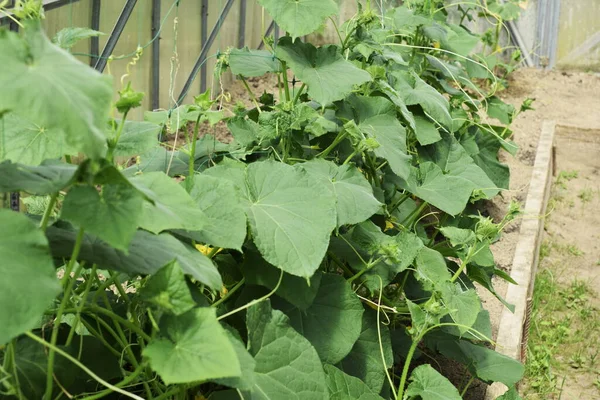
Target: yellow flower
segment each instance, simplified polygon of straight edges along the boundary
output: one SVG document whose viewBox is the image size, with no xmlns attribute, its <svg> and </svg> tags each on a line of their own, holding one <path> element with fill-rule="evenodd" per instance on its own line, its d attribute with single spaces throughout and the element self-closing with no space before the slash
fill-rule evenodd
<svg viewBox="0 0 600 400">
<path fill-rule="evenodd" d="M 392 222 L 388 220 L 387 219 L 385 223 L 385 227 L 384 231 L 390 230 L 390 229 L 394 228 L 394 226 Z"/>
<path fill-rule="evenodd" d="M 195 246 L 197 250 L 205 255 L 207 255 L 209 254 L 211 250 L 210 246 L 203 245 L 199 244 L 198 244 Z"/>
</svg>

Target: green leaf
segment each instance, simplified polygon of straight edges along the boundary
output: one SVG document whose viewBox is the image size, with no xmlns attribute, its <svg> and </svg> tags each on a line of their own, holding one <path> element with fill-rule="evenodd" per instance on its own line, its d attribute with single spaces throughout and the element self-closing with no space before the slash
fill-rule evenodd
<svg viewBox="0 0 600 400">
<path fill-rule="evenodd" d="M 185 235 L 203 243 L 207 243 L 214 246 L 238 250 L 240 251 L 246 237 L 247 229 L 247 222 L 245 213 L 240 204 L 239 196 L 234 186 L 230 181 L 222 180 L 203 174 L 197 174 L 192 178 L 194 182 L 190 196 L 195 201 L 198 208 L 204 213 L 206 222 L 202 230 L 195 232 L 186 232 Z"/>
<path fill-rule="evenodd" d="M 496 399 L 497 400 L 522 400 L 515 386 L 513 386 L 505 393 Z"/>
<path fill-rule="evenodd" d="M 373 392 L 378 393 L 380 392 L 386 379 L 385 369 L 392 367 L 393 361 L 393 357 L 390 333 L 388 327 L 380 322 L 379 324 L 381 335 L 381 345 L 383 348 L 385 363 L 382 359 L 380 345 L 380 336 L 377 327 L 377 314 L 372 310 L 366 310 L 362 318 L 362 326 L 360 335 L 349 354 L 342 360 L 338 366 L 344 372 L 359 379 L 367 385 Z"/>
<path fill-rule="evenodd" d="M 413 168 L 408 179 L 404 184 L 403 187 L 418 197 L 445 212 L 453 216 L 458 214 L 464 210 L 471 196 L 473 189 L 472 185 L 463 179 L 455 176 L 443 174 L 441 168 L 434 163 L 430 162 L 424 162 L 419 165 L 419 168 Z"/>
<path fill-rule="evenodd" d="M 415 117 L 414 117 L 413 113 L 408 110 L 407 105 L 403 97 L 391 86 L 386 82 L 381 80 L 377 82 L 380 89 L 394 104 L 395 106 L 399 108 L 400 112 L 410 128 L 416 132 L 417 130 Z"/>
<path fill-rule="evenodd" d="M 415 134 L 417 139 L 422 146 L 424 146 L 438 142 L 442 139 L 435 125 L 427 119 L 420 116 L 415 116 L 415 123 L 416 127 Z"/>
<path fill-rule="evenodd" d="M 457 228 L 457 227 L 448 226 L 446 227 L 441 227 L 440 231 L 450 242 L 453 247 L 459 247 L 470 246 L 475 244 L 476 238 L 475 234 L 472 230 L 468 229 Z"/>
<path fill-rule="evenodd" d="M 0 258 L 0 274 L 3 278 L 0 282 L 0 304 L 4 305 L 0 310 L 0 346 L 24 332 L 39 326 L 43 312 L 49 307 L 52 301 L 61 290 L 49 252 L 48 243 L 42 231 L 37 228 L 25 215 L 4 209 L 0 209 Z"/>
<path fill-rule="evenodd" d="M 396 83 L 394 87 L 402 98 L 406 105 L 420 105 L 426 113 L 427 113 L 439 123 L 445 126 L 450 127 L 452 123 L 452 119 L 449 112 L 449 105 L 447 100 L 440 93 L 417 76 L 412 76 L 405 73 L 391 73 L 396 79 Z"/>
<path fill-rule="evenodd" d="M 328 398 L 325 376 L 319 356 L 308 340 L 290 326 L 288 317 L 280 311 L 271 309 L 269 301 L 267 300 L 248 308 L 246 321 L 248 333 L 249 352 L 254 356 L 256 363 L 256 382 L 249 395 L 244 394 L 245 398 L 253 400 L 280 399 L 296 399 L 324 400 Z"/>
<path fill-rule="evenodd" d="M 283 31 L 287 32 L 294 38 L 312 33 L 319 28 L 325 22 L 326 18 L 335 14 L 338 12 L 338 7 L 335 1 L 331 0 L 259 0 L 259 4 L 265 8 Z"/>
<path fill-rule="evenodd" d="M 143 355 L 149 359 L 151 368 L 157 372 L 166 384 L 195 382 L 219 378 L 240 376 L 241 372 L 240 365 L 235 351 L 226 332 L 216 319 L 216 308 L 197 308 L 178 316 L 165 315 L 160 322 L 160 336 L 149 343 L 143 351 Z"/>
<path fill-rule="evenodd" d="M 67 27 L 57 32 L 55 36 L 51 41 L 58 46 L 63 49 L 68 50 L 74 46 L 78 42 L 82 40 L 88 39 L 92 37 L 97 37 L 105 34 L 103 33 L 92 29 L 81 27 Z"/>
<path fill-rule="evenodd" d="M 366 220 L 378 211 L 381 207 L 381 203 L 374 197 L 371 186 L 364 176 L 355 167 L 348 165 L 337 166 L 334 162 L 317 159 L 297 165 L 316 177 L 323 178 L 330 190 L 336 196 L 337 227 L 341 227 L 342 225 L 359 223 Z"/>
<path fill-rule="evenodd" d="M 228 121 L 227 126 L 235 140 L 243 146 L 249 146 L 256 142 L 258 138 L 259 134 L 259 125 L 255 122 L 249 119 L 242 117 L 233 117 Z"/>
<path fill-rule="evenodd" d="M 414 369 L 410 378 L 411 382 L 406 389 L 406 396 L 420 396 L 422 400 L 462 400 L 457 389 L 443 376 L 429 365 L 428 364 L 422 365 Z"/>
<path fill-rule="evenodd" d="M 522 379 L 524 372 L 524 366 L 516 360 L 480 345 L 476 345 L 464 340 L 455 341 L 446 340 L 439 342 L 438 350 L 443 355 L 466 365 L 470 372 L 476 377 L 487 383 L 500 382 L 509 387 L 514 385 Z"/>
<path fill-rule="evenodd" d="M 239 166 L 222 167 L 216 170 L 222 178 L 230 180 L 236 184 L 240 194 L 244 198 L 243 205 L 247 214 L 254 242 L 266 261 L 290 274 L 308 278 L 317 270 L 326 252 L 331 232 L 336 227 L 335 198 L 320 181 L 312 179 L 308 173 L 285 164 L 273 161 L 264 161 L 250 164 L 245 172 Z"/>
<path fill-rule="evenodd" d="M 412 10 L 405 6 L 401 6 L 393 9 L 392 16 L 395 27 L 402 31 L 407 32 L 413 32 L 415 28 L 421 25 L 427 24 L 431 21 L 427 17 L 417 14 Z"/>
<path fill-rule="evenodd" d="M 114 151 L 114 156 L 119 157 L 125 157 L 142 154 L 154 148 L 159 146 L 158 137 L 162 129 L 160 125 L 149 122 L 130 121 L 126 121 Z M 118 120 L 114 122 L 118 125 L 121 122 Z"/>
<path fill-rule="evenodd" d="M 334 366 L 326 364 L 324 368 L 326 376 L 326 381 L 330 396 L 330 400 L 383 400 L 380 396 L 359 379 L 349 375 Z"/>
<path fill-rule="evenodd" d="M 129 246 L 127 254 L 110 246 L 96 237 L 85 234 L 78 259 L 80 261 L 86 261 L 87 265 L 97 264 L 98 268 L 119 271 L 130 274 L 150 275 L 155 273 L 168 263 L 176 259 L 184 272 L 215 290 L 221 290 L 223 285 L 220 275 L 211 260 L 195 249 L 182 243 L 169 234 L 165 233 L 157 235 L 144 231 L 138 230 L 135 234 Z M 56 224 L 47 228 L 47 235 L 53 257 L 61 259 L 70 257 L 75 241 L 76 231 L 63 224 Z"/>
<path fill-rule="evenodd" d="M 360 301 L 344 278 L 338 275 L 328 274 L 323 274 L 317 294 L 313 302 L 305 311 L 287 304 L 278 305 L 274 300 L 274 306 L 280 309 L 289 316 L 292 327 L 310 341 L 318 353 L 322 361 L 334 364 L 342 360 L 351 350 L 361 332 L 361 318 L 364 310 Z"/>
<path fill-rule="evenodd" d="M 142 211 L 143 198 L 139 192 L 131 186 L 123 184 L 109 184 L 103 186 L 100 192 L 93 186 L 74 186 L 68 193 L 63 203 L 61 211 L 61 218 L 73 223 L 98 237 L 117 249 L 127 252 L 128 247 L 136 231 Z"/>
<path fill-rule="evenodd" d="M 462 27 L 454 24 L 448 24 L 447 36 L 442 40 L 441 47 L 463 56 L 469 56 L 481 39 L 477 36 L 472 34 Z"/>
<path fill-rule="evenodd" d="M 9 160 L 23 164 L 30 165 L 39 165 L 43 160 L 55 158 L 61 158 L 63 155 L 76 153 L 77 152 L 66 143 L 64 132 L 58 128 L 49 129 L 36 123 L 35 119 L 35 115 L 29 115 L 25 118 L 11 112 L 0 118 L 0 142 L 4 144 L 0 148 L 0 160 Z"/>
<path fill-rule="evenodd" d="M 318 271 L 308 281 L 304 278 L 299 277 L 283 272 L 283 277 L 279 286 L 276 292 L 277 295 L 296 307 L 301 310 L 306 310 L 313 303 L 318 292 L 323 274 Z M 275 289 L 279 280 L 282 271 L 266 262 L 256 251 L 246 250 L 244 254 L 245 258 L 242 268 L 247 284 L 263 286 L 271 290 Z"/>
<path fill-rule="evenodd" d="M 372 79 L 369 73 L 355 66 L 341 55 L 338 48 L 332 45 L 318 48 L 309 43 L 304 43 L 298 39 L 293 43 L 290 37 L 285 37 L 280 40 L 276 49 L 276 54 L 279 59 L 286 62 L 299 79 L 308 86 L 308 95 L 323 106 L 344 98 L 352 91 L 355 85 L 359 85 Z M 304 2 L 301 0 L 277 0 L 278 5 L 289 1 L 293 3 Z M 314 9 L 310 15 L 314 20 Z M 323 0 L 315 1 L 322 4 Z"/>
<path fill-rule="evenodd" d="M 158 233 L 168 229 L 181 229 L 195 231 L 202 229 L 206 223 L 206 217 L 183 187 L 163 173 L 157 172 L 143 174 L 132 178 L 129 181 L 155 203 L 143 202 L 142 215 L 140 219 L 139 226 L 154 233 Z"/>
<path fill-rule="evenodd" d="M 510 104 L 504 102 L 496 96 L 487 99 L 487 113 L 489 117 L 498 119 L 501 123 L 507 125 L 511 123 L 515 112 L 515 108 Z"/>
<path fill-rule="evenodd" d="M 472 327 L 476 321 L 481 308 L 481 302 L 477 293 L 474 289 L 470 289 L 463 291 L 459 284 L 449 283 L 449 282 L 441 286 L 441 291 L 442 299 L 446 308 L 448 309 L 450 317 L 455 323 L 462 325 L 457 327 L 461 334 L 463 334 L 469 330 L 468 328 Z"/>
<path fill-rule="evenodd" d="M 411 327 L 410 331 L 412 336 L 414 332 L 422 333 L 430 326 L 436 322 L 430 315 L 425 312 L 421 306 L 407 299 L 407 304 L 411 318 L 412 329 Z"/>
<path fill-rule="evenodd" d="M 15 192 L 22 191 L 36 195 L 45 195 L 57 192 L 70 184 L 77 170 L 77 166 L 52 160 L 47 160 L 39 166 L 29 166 L 18 164 L 14 164 L 9 161 L 0 163 L 0 192 Z"/>
<path fill-rule="evenodd" d="M 499 188 L 508 189 L 510 173 L 508 166 L 499 162 L 498 158 L 498 154 L 501 144 L 497 138 L 491 134 L 478 131 L 475 135 L 470 138 L 465 135 L 462 142 L 463 146 L 467 151 L 473 160 L 487 175 L 494 184 Z M 466 141 L 472 145 L 468 146 Z"/>
<path fill-rule="evenodd" d="M 447 267 L 444 257 L 437 251 L 423 246 L 416 259 L 416 272 L 415 276 L 418 280 L 423 282 L 426 288 L 430 289 L 430 290 L 437 287 L 444 282 L 448 282 L 451 278 L 451 274 Z"/>
<path fill-rule="evenodd" d="M 242 49 L 232 49 L 229 54 L 229 64 L 231 71 L 234 75 L 241 75 L 245 77 L 256 77 L 264 75 L 269 72 L 281 72 L 281 65 L 273 53 L 265 50 L 251 50 L 246 47 Z"/>
<path fill-rule="evenodd" d="M 140 292 L 140 297 L 145 301 L 155 305 L 166 311 L 176 315 L 180 315 L 192 309 L 196 304 L 191 295 L 184 277 L 184 273 L 178 262 L 174 260 L 163 267 L 148 279 Z"/>
<path fill-rule="evenodd" d="M 96 71 L 78 61 L 65 51 L 51 44 L 42 32 L 38 22 L 27 24 L 22 39 L 14 33 L 5 30 L 0 33 L 0 46 L 3 50 L 0 54 L 0 86 L 5 94 L 0 97 L 0 110 L 12 110 L 22 115 L 34 115 L 37 124 L 50 130 L 54 129 L 64 132 L 66 144 L 92 158 L 100 158 L 106 153 L 106 144 L 104 129 L 112 98 L 111 78 Z"/>
<path fill-rule="evenodd" d="M 219 384 L 236 388 L 241 390 L 248 391 L 252 389 L 256 382 L 256 375 L 255 371 L 256 367 L 256 362 L 250 354 L 234 329 L 225 325 L 227 335 L 237 356 L 240 365 L 241 373 L 239 377 L 216 379 L 214 381 Z M 240 399 L 236 391 L 235 393 L 235 400 Z"/>
</svg>

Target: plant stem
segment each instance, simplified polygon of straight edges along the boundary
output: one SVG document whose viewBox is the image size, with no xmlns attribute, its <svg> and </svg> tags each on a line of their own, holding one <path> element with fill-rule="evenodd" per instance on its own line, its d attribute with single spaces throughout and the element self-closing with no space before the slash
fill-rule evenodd
<svg viewBox="0 0 600 400">
<path fill-rule="evenodd" d="M 242 278 L 232 289 L 228 291 L 226 295 L 222 297 L 211 305 L 213 307 L 217 307 L 225 301 L 243 285 L 245 281 L 245 278 Z"/>
<path fill-rule="evenodd" d="M 193 136 L 191 139 L 191 149 L 189 159 L 189 165 L 188 176 L 186 179 L 186 187 L 189 194 L 193 188 L 193 178 L 195 171 L 195 161 L 196 143 L 198 135 L 199 130 L 199 126 L 200 120 L 203 114 L 200 112 L 197 119 L 194 127 Z"/>
<path fill-rule="evenodd" d="M 295 105 L 298 101 L 301 95 L 306 87 L 306 85 L 307 84 L 303 83 L 296 94 L 294 98 L 293 102 Z"/>
<path fill-rule="evenodd" d="M 218 317 L 217 318 L 218 322 L 219 321 L 240 311 L 242 311 L 269 298 L 271 296 L 277 291 L 282 281 L 283 277 L 283 270 L 281 270 L 280 276 L 277 284 L 272 291 L 268 293 L 264 296 L 260 298 L 253 300 L 242 306 Z"/>
<path fill-rule="evenodd" d="M 56 204 L 59 193 L 55 192 L 51 194 L 50 200 L 47 206 L 39 226 L 42 231 L 45 231 L 47 227 L 49 220 L 55 205 Z"/>
<path fill-rule="evenodd" d="M 113 163 L 113 158 L 114 151 L 116 148 L 121 135 L 124 128 L 127 117 L 129 110 L 124 113 L 116 133 L 115 138 L 111 141 L 109 141 L 109 147 L 106 159 Z"/>
<path fill-rule="evenodd" d="M 132 373 L 113 386 L 120 388 L 124 386 L 128 385 L 132 382 L 143 372 L 145 367 L 144 365 L 140 365 L 139 367 L 135 369 Z M 96 400 L 111 394 L 115 392 L 111 389 L 106 389 L 102 391 L 90 396 L 80 399 L 83 400 Z"/>
<path fill-rule="evenodd" d="M 459 268 L 452 277 L 450 281 L 455 282 L 463 271 L 464 271 L 466 267 L 473 255 L 475 247 L 477 246 L 473 245 L 470 248 L 468 253 L 464 260 L 463 259 Z"/>
<path fill-rule="evenodd" d="M 416 349 L 422 338 L 422 335 L 420 335 L 414 339 L 408 352 L 403 368 L 399 386 L 398 389 L 398 399 L 404 399 L 404 391 L 410 365 L 414 354 Z"/>
<path fill-rule="evenodd" d="M 282 67 L 282 76 L 284 88 L 285 96 L 286 101 L 291 101 L 290 91 L 289 89 L 287 75 L 287 65 L 285 61 L 281 61 Z"/>
<path fill-rule="evenodd" d="M 334 140 L 327 148 L 317 155 L 317 157 L 322 158 L 326 157 L 336 146 L 346 138 L 347 134 L 348 133 L 344 130 L 343 130 L 338 133 L 338 134 Z"/>
<path fill-rule="evenodd" d="M 369 263 L 365 268 L 361 270 L 357 273 L 348 279 L 347 280 L 348 283 L 352 283 L 355 280 L 360 277 L 365 273 L 375 266 L 377 263 L 381 261 L 381 258 L 378 259 Z"/>
<path fill-rule="evenodd" d="M 99 383 L 115 392 L 117 392 L 127 397 L 138 400 L 145 400 L 145 399 L 121 389 L 107 382 L 98 376 L 92 371 L 83 364 L 69 354 L 59 348 L 55 345 L 46 341 L 30 332 L 25 332 L 25 335 L 31 339 L 49 348 L 50 352 L 53 353 L 55 352 L 59 354 L 70 361 L 85 372 L 91 377 Z"/>
<path fill-rule="evenodd" d="M 49 348 L 47 369 L 46 382 L 46 389 L 44 395 L 44 400 L 50 400 L 52 397 L 54 374 L 54 362 L 55 354 L 54 350 L 57 340 L 63 314 L 70 296 L 70 293 L 73 287 L 75 279 L 71 279 L 70 274 L 72 270 L 80 251 L 81 246 L 84 236 L 84 229 L 80 227 L 72 253 L 71 258 L 65 269 L 65 274 L 62 280 L 62 285 L 66 288 L 63 294 L 63 298 L 57 313 L 51 336 L 51 340 Z"/>
<path fill-rule="evenodd" d="M 342 165 L 345 165 L 350 162 L 351 159 L 356 156 L 359 152 L 359 150 L 354 150 L 346 159 L 343 163 Z"/>
<path fill-rule="evenodd" d="M 239 78 L 242 82 L 247 91 L 259 114 L 262 112 L 261 108 L 255 96 L 244 77 L 242 75 L 238 75 Z"/>
<path fill-rule="evenodd" d="M 474 376 L 471 376 L 471 377 L 463 389 L 460 394 L 461 398 L 464 398 L 464 396 L 466 393 L 468 389 L 474 380 Z"/>
<path fill-rule="evenodd" d="M 340 41 L 340 45 L 343 45 L 344 41 L 342 38 L 341 34 L 338 28 L 337 24 L 333 18 L 333 17 L 330 16 L 329 18 L 333 24 L 334 27 Z"/>
</svg>

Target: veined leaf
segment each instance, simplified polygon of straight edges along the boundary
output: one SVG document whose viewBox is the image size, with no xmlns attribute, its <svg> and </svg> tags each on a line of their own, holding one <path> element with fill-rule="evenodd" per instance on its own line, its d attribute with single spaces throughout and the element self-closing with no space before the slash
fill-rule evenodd
<svg viewBox="0 0 600 400">
<path fill-rule="evenodd" d="M 338 9 L 336 2 L 332 0 L 259 0 L 259 4 L 265 8 L 273 18 L 282 30 L 290 33 L 294 38 L 312 33 L 320 27 L 325 22 L 326 18 L 336 13 Z"/>
<path fill-rule="evenodd" d="M 135 234 L 129 246 L 127 254 L 110 246 L 96 237 L 85 234 L 78 260 L 87 262 L 87 265 L 97 264 L 98 268 L 110 269 L 130 274 L 152 275 L 172 260 L 177 260 L 184 272 L 215 290 L 220 290 L 223 285 L 220 275 L 211 260 L 195 249 L 184 244 L 167 233 L 155 235 L 146 231 L 138 230 Z M 49 227 L 46 232 L 49 241 L 52 254 L 55 258 L 69 258 L 74 245 L 77 232 L 66 224 L 60 223 Z"/>
<path fill-rule="evenodd" d="M 481 309 L 481 302 L 477 293 L 474 289 L 462 290 L 459 284 L 449 283 L 449 282 L 441 286 L 441 292 L 445 307 L 448 309 L 450 317 L 455 323 L 462 325 L 457 327 L 462 334 L 468 331 L 474 324 Z"/>
<path fill-rule="evenodd" d="M 0 304 L 4 305 L 0 310 L 0 344 L 4 344 L 24 332 L 34 328 L 39 324 L 43 313 L 61 289 L 49 251 L 48 242 L 41 231 L 24 215 L 4 209 L 0 209 L 0 258 L 0 275 L 4 277 L 0 282 Z"/>
<path fill-rule="evenodd" d="M 52 160 L 47 160 L 39 166 L 27 166 L 19 164 L 14 164 L 9 161 L 0 163 L 0 192 L 15 192 L 22 191 L 36 195 L 45 195 L 57 192 L 70 184 L 77 170 L 77 166 Z"/>
<path fill-rule="evenodd" d="M 416 261 L 416 272 L 415 277 L 425 285 L 425 287 L 431 289 L 439 287 L 442 283 L 447 282 L 451 279 L 451 275 L 447 267 L 444 257 L 437 251 L 427 247 L 423 247 L 417 256 Z"/>
<path fill-rule="evenodd" d="M 144 200 L 140 193 L 132 186 L 124 184 L 109 184 L 103 186 L 100 192 L 94 187 L 87 185 L 74 186 L 65 197 L 61 211 L 62 218 L 75 224 L 98 237 L 117 249 L 127 252 L 128 247 L 137 229 L 138 223 L 142 213 L 142 205 Z"/>
<path fill-rule="evenodd" d="M 26 118 L 10 112 L 0 118 L 0 140 L 3 144 L 0 148 L 0 160 L 9 160 L 23 164 L 30 165 L 38 165 L 43 161 L 47 159 L 57 159 L 66 154 L 73 154 L 78 152 L 66 143 L 64 132 L 59 127 L 49 128 L 39 125 L 35 120 L 35 115 L 28 115 Z"/>
<path fill-rule="evenodd" d="M 206 223 L 206 217 L 183 187 L 163 173 L 157 172 L 143 174 L 132 178 L 129 181 L 155 203 L 143 202 L 142 215 L 140 219 L 139 226 L 154 233 L 158 233 L 168 229 L 183 229 L 193 231 L 197 231 L 203 228 Z"/>
<path fill-rule="evenodd" d="M 126 121 L 114 151 L 114 156 L 121 157 L 125 157 L 135 155 L 142 154 L 154 148 L 159 146 L 158 136 L 162 128 L 160 125 L 144 121 Z M 117 120 L 116 123 L 118 124 L 121 122 Z M 108 135 L 111 136 L 112 132 Z"/>
<path fill-rule="evenodd" d="M 142 354 L 150 360 L 150 365 L 167 384 L 203 381 L 217 378 L 234 377 L 240 376 L 241 372 L 239 361 L 227 334 L 217 320 L 215 308 L 197 308 L 178 316 L 165 315 L 161 319 L 161 324 L 160 336 L 149 343 Z"/>
<path fill-rule="evenodd" d="M 36 123 L 46 128 L 64 132 L 65 140 L 68 145 L 92 158 L 101 158 L 105 153 L 107 148 L 104 133 L 112 96 L 111 78 L 101 74 L 78 61 L 67 52 L 51 44 L 42 32 L 39 22 L 29 22 L 24 30 L 24 35 L 22 39 L 14 33 L 5 30 L 0 33 L 0 46 L 3 50 L 0 54 L 0 82 L 4 95 L 0 97 L 0 110 L 11 110 L 24 115 L 35 115 Z"/>
<path fill-rule="evenodd" d="M 237 356 L 240 366 L 241 373 L 239 377 L 215 379 L 216 383 L 246 391 L 252 390 L 252 388 L 256 383 L 256 362 L 252 356 L 248 351 L 235 330 L 226 325 L 224 326 L 227 335 Z M 234 392 L 236 400 L 239 398 L 238 392 Z"/>
<path fill-rule="evenodd" d="M 330 400 L 383 400 L 380 396 L 359 379 L 345 373 L 339 369 L 331 365 L 326 364 L 324 367 L 328 387 L 330 396 Z"/>
<path fill-rule="evenodd" d="M 246 47 L 242 49 L 232 49 L 229 54 L 229 64 L 231 71 L 234 75 L 241 75 L 245 77 L 254 77 L 261 76 L 269 72 L 277 72 L 281 71 L 281 65 L 273 53 L 263 50 L 251 50 Z"/>
<path fill-rule="evenodd" d="M 510 173 L 508 166 L 499 162 L 498 157 L 498 152 L 501 146 L 500 142 L 495 136 L 478 131 L 475 135 L 471 136 L 465 135 L 462 139 L 461 143 L 473 160 L 487 175 L 494 184 L 499 188 L 508 189 Z"/>
<path fill-rule="evenodd" d="M 354 86 L 371 80 L 371 74 L 355 66 L 341 55 L 338 48 L 332 45 L 317 48 L 309 43 L 304 43 L 298 39 L 294 43 L 289 37 L 285 37 L 280 40 L 276 49 L 276 54 L 278 58 L 286 62 L 299 79 L 308 86 L 308 93 L 312 98 L 323 106 L 344 98 L 352 91 Z M 288 2 L 276 0 L 278 4 Z M 293 0 L 292 3 L 298 3 L 298 0 Z M 316 0 L 321 4 L 324 0 Z"/>
<path fill-rule="evenodd" d="M 391 368 L 393 363 L 393 357 L 390 333 L 388 327 L 380 323 L 381 340 L 381 344 L 383 348 L 385 363 L 381 356 L 379 333 L 377 329 L 377 323 L 376 312 L 367 309 L 363 315 L 362 320 L 362 326 L 360 335 L 349 354 L 339 363 L 338 367 L 346 373 L 359 379 L 367 385 L 373 392 L 378 393 L 380 392 L 386 379 L 385 368 Z"/>
<path fill-rule="evenodd" d="M 366 220 L 378 211 L 382 205 L 374 196 L 371 186 L 364 176 L 354 167 L 349 165 L 338 166 L 332 162 L 316 159 L 298 165 L 300 168 L 306 170 L 311 174 L 317 177 L 324 178 L 324 180 L 336 198 L 337 224 L 338 227 L 348 224 L 355 224 Z"/>
<path fill-rule="evenodd" d="M 413 370 L 410 379 L 412 381 L 408 386 L 406 390 L 406 396 L 420 396 L 422 400 L 460 400 L 462 399 L 457 389 L 447 379 L 429 365 L 427 364 L 418 367 Z"/>
<path fill-rule="evenodd" d="M 105 34 L 103 33 L 92 29 L 81 27 L 68 27 L 59 31 L 52 40 L 52 42 L 63 49 L 67 50 L 71 48 L 78 42 L 82 40 L 88 39 L 92 37 L 97 37 Z"/>
<path fill-rule="evenodd" d="M 442 139 L 435 125 L 427 119 L 420 116 L 415 116 L 415 123 L 416 127 L 415 134 L 417 139 L 422 146 L 424 146 L 438 142 Z"/>
<path fill-rule="evenodd" d="M 196 304 L 193 299 L 188 288 L 184 277 L 184 273 L 178 262 L 174 260 L 163 267 L 160 270 L 150 277 L 142 289 L 140 294 L 142 299 L 161 308 L 166 311 L 176 315 L 180 315 L 192 309 Z"/>
<path fill-rule="evenodd" d="M 364 310 L 360 301 L 344 278 L 338 275 L 324 274 L 321 280 L 318 292 L 313 302 L 305 311 L 286 304 L 277 305 L 277 301 L 273 301 L 275 307 L 279 308 L 289 316 L 291 326 L 309 340 L 318 353 L 321 360 L 333 364 L 342 360 L 351 350 L 361 332 L 361 318 Z"/>
<path fill-rule="evenodd" d="M 328 393 L 325 376 L 321 362 L 317 353 L 308 340 L 290 326 L 288 317 L 280 311 L 271 309 L 269 301 L 267 300 L 248 308 L 246 321 L 248 333 L 249 350 L 256 362 L 256 382 L 249 394 L 244 393 L 244 397 L 253 400 L 284 399 L 293 398 L 311 400 L 328 400 Z"/>
</svg>

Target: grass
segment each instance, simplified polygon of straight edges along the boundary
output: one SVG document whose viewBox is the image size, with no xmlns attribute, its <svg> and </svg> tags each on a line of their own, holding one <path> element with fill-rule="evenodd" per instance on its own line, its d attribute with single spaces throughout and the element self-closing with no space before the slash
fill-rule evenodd
<svg viewBox="0 0 600 400">
<path fill-rule="evenodd" d="M 600 328 L 600 312 L 590 304 L 589 298 L 597 296 L 586 282 L 578 280 L 565 284 L 558 281 L 549 269 L 544 269 L 536 277 L 528 345 L 526 368 L 526 399 L 560 399 L 564 382 L 570 374 L 588 373 L 597 376 L 593 384 L 597 387 L 600 398 L 600 337 L 596 334 Z M 540 257 L 545 257 L 553 251 L 571 253 L 568 246 L 558 247 L 547 242 L 543 242 Z"/>
</svg>

